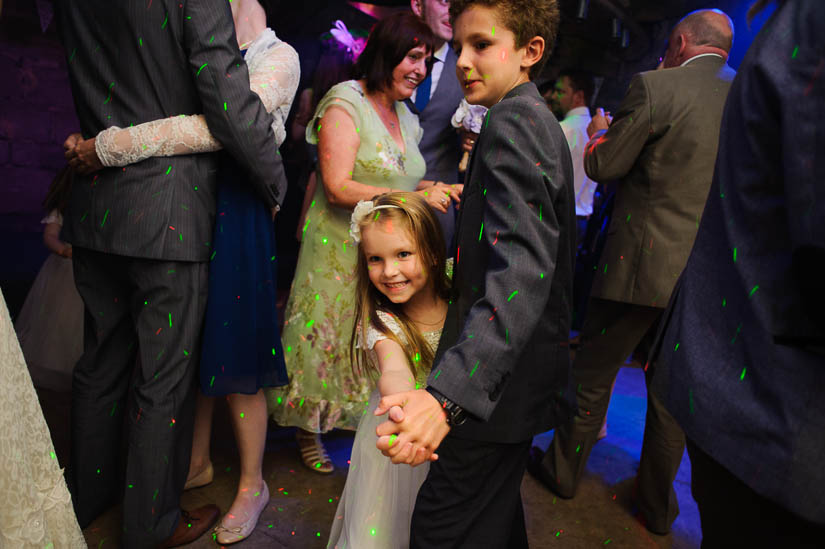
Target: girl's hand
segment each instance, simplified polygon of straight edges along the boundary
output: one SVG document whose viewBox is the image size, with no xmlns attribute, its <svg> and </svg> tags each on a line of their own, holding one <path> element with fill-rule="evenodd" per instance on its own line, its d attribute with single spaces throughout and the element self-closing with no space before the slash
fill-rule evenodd
<svg viewBox="0 0 825 549">
<path fill-rule="evenodd" d="M 65 243 L 61 251 L 59 253 L 60 256 L 71 259 L 72 257 L 72 245 L 67 243 Z"/>
</svg>

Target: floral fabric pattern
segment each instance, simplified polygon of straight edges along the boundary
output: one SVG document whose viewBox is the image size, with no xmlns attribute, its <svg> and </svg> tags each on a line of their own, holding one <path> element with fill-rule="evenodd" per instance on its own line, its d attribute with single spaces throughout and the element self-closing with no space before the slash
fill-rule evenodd
<svg viewBox="0 0 825 549">
<path fill-rule="evenodd" d="M 329 205 L 319 172 L 319 183 L 307 214 L 297 268 L 286 309 L 282 340 L 290 385 L 267 391 L 269 410 L 276 422 L 284 426 L 293 426 L 314 432 L 326 432 L 334 428 L 354 430 L 368 405 L 372 384 L 367 378 L 353 375 L 349 349 L 354 320 L 354 294 L 357 245 L 348 234 L 352 210 Z M 422 134 L 416 117 L 401 102 L 395 105 L 406 150 L 402 152 L 367 99 L 359 82 L 347 81 L 334 86 L 320 102 L 307 129 L 307 141 L 316 144 L 320 122 L 327 109 L 333 106 L 344 109 L 353 120 L 361 139 L 351 178 L 363 184 L 412 191 L 425 173 L 425 162 L 417 147 Z"/>
</svg>

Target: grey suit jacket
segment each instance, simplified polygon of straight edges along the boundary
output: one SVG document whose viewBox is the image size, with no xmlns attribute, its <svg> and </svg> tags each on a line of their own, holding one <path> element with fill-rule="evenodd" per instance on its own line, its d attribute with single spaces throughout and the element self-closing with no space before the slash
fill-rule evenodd
<svg viewBox="0 0 825 549">
<path fill-rule="evenodd" d="M 693 250 L 669 308 L 653 388 L 694 443 L 756 492 L 809 521 L 825 526 L 825 397 L 825 300 L 822 283 L 825 266 L 825 139 L 825 80 L 821 75 L 825 42 L 825 2 L 789 0 L 779 5 L 746 54 L 730 92 L 721 128 L 719 151 L 712 185 Z"/>
<path fill-rule="evenodd" d="M 91 137 L 110 126 L 122 127 L 181 114 L 204 114 L 212 134 L 249 174 L 249 182 L 267 206 L 282 202 L 287 185 L 271 126 L 272 119 L 250 87 L 246 65 L 238 50 L 229 4 L 199 0 L 154 0 L 150 2 L 115 2 L 107 0 L 60 0 L 54 3 L 57 21 L 66 52 L 74 100 L 84 136 Z M 121 169 L 107 169 L 90 176 L 76 179 L 64 225 L 64 237 L 76 246 L 132 257 L 203 261 L 210 257 L 215 205 L 215 176 L 217 155 L 210 154 L 152 158 Z"/>
<path fill-rule="evenodd" d="M 603 182 L 619 179 L 611 223 L 590 296 L 647 306 L 665 307 L 674 285 L 684 266 L 693 243 L 711 182 L 723 107 L 734 73 L 720 57 L 698 57 L 685 66 L 637 74 L 632 80 L 626 95 L 609 129 L 594 136 L 585 148 L 585 170 L 592 180 Z"/>
<path fill-rule="evenodd" d="M 572 292 L 572 268 L 575 252 L 575 214 L 572 163 L 565 135 L 531 81 L 512 90 L 491 110 L 476 144 L 466 179 L 456 238 L 453 294 L 428 386 L 463 407 L 471 416 L 463 426 L 453 428 L 452 436 L 498 442 L 521 442 L 554 426 L 570 412 L 571 390 L 568 346 Z"/>
<path fill-rule="evenodd" d="M 443 69 L 438 84 L 430 100 L 422 112 L 418 112 L 411 100 L 407 102 L 413 113 L 418 115 L 420 124 L 423 130 L 423 137 L 419 144 L 419 149 L 426 162 L 426 173 L 423 179 L 443 182 L 453 184 L 458 182 L 458 167 L 462 153 L 459 136 L 451 124 L 451 119 L 464 96 L 457 78 L 455 70 L 457 58 L 452 49 L 448 47 Z"/>
</svg>

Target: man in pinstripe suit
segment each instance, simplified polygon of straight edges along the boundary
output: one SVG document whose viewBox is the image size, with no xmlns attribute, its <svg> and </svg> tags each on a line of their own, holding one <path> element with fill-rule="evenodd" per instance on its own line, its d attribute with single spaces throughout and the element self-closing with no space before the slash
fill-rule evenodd
<svg viewBox="0 0 825 549">
<path fill-rule="evenodd" d="M 79 523 L 84 527 L 122 496 L 124 501 L 123 546 L 144 548 L 189 543 L 206 531 L 219 514 L 214 504 L 187 514 L 178 508 L 190 457 L 200 331 L 206 301 L 208 261 L 215 210 L 216 155 L 206 154 L 149 159 L 124 169 L 107 169 L 76 181 L 65 221 L 65 239 L 73 244 L 76 285 L 86 305 L 85 351 L 74 372 L 72 404 L 72 463 L 67 474 Z M 250 89 L 247 70 L 238 50 L 230 9 L 226 2 L 151 0 L 125 3 L 102 0 L 61 0 L 54 5 L 67 56 L 75 104 L 84 136 L 93 136 L 108 126 L 125 126 L 176 115 L 204 113 L 212 134 L 249 174 L 248 179 L 267 206 L 277 209 L 287 189 L 269 115 Z M 125 474 L 119 458 L 122 443 L 127 447 Z M 128 430 L 123 435 L 124 415 Z"/>
</svg>

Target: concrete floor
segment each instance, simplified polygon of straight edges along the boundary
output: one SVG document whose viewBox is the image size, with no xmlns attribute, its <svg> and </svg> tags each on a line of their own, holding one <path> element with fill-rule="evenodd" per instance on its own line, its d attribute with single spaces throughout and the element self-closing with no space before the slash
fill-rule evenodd
<svg viewBox="0 0 825 549">
<path fill-rule="evenodd" d="M 595 446 L 577 496 L 573 501 L 557 498 L 529 475 L 525 475 L 522 486 L 528 534 L 531 548 L 562 547 L 573 549 L 609 546 L 631 548 L 694 548 L 699 546 L 700 534 L 698 511 L 690 495 L 688 459 L 685 455 L 675 484 L 681 511 L 670 536 L 659 536 L 649 533 L 634 517 L 632 494 L 641 445 L 646 401 L 643 374 L 639 368 L 623 368 L 618 378 L 608 417 L 608 437 Z M 252 536 L 242 543 L 243 547 L 292 548 L 306 549 L 326 547 L 329 529 L 345 479 L 353 433 L 336 432 L 324 437 L 337 469 L 332 475 L 323 476 L 308 470 L 300 463 L 292 429 L 284 429 L 270 423 L 263 474 L 269 484 L 271 500 Z M 213 502 L 226 511 L 233 499 L 237 481 L 237 455 L 225 405 L 220 404 L 216 409 L 213 437 L 213 461 L 217 475 L 211 485 L 185 493 L 181 501 L 185 509 Z M 68 455 L 69 395 L 40 391 L 41 403 L 52 432 L 58 457 L 64 466 Z M 120 546 L 120 509 L 116 507 L 101 516 L 84 531 L 89 547 L 97 549 Z M 211 548 L 217 546 L 208 534 L 188 547 Z M 536 445 L 546 448 L 552 437 L 550 432 L 535 438 Z"/>
</svg>

